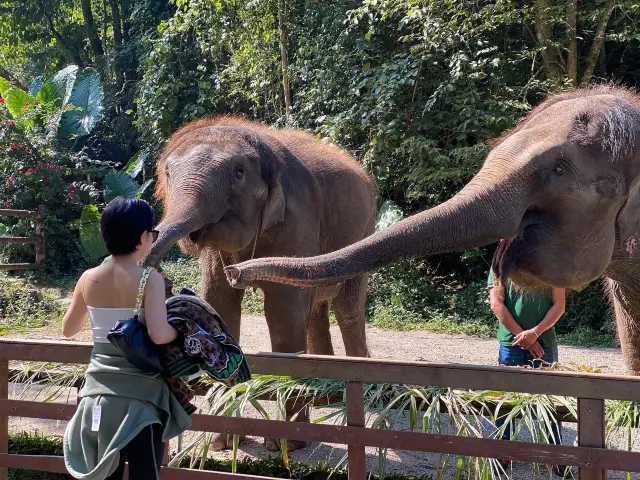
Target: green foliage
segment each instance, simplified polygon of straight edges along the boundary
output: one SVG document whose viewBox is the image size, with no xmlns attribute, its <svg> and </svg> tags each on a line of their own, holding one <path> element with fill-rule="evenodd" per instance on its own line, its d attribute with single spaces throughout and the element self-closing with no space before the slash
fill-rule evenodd
<svg viewBox="0 0 640 480">
<path fill-rule="evenodd" d="M 36 210 L 39 205 L 45 205 L 45 231 L 48 252 L 47 267 L 67 271 L 69 266 L 82 264 L 82 252 L 79 247 L 77 221 L 80 217 L 83 204 L 94 200 L 97 194 L 93 184 L 85 180 L 92 175 L 99 175 L 102 167 L 98 162 L 93 162 L 82 152 L 75 152 L 69 144 L 58 141 L 81 132 L 68 129 L 68 117 L 73 107 L 67 101 L 74 98 L 81 100 L 85 91 L 89 92 L 90 101 L 85 102 L 85 110 L 74 111 L 85 119 L 80 121 L 85 129 L 93 125 L 99 115 L 102 88 L 95 85 L 97 74 L 93 69 L 79 69 L 73 66 L 55 75 L 51 81 L 40 79 L 41 87 L 34 98 L 16 87 L 0 84 L 0 88 L 4 88 L 4 101 L 0 109 L 0 196 L 4 208 Z M 10 218 L 4 221 L 7 235 L 30 236 L 33 226 L 29 219 Z M 0 257 L 9 261 L 23 261 L 32 254 L 28 248 L 18 245 L 0 247 Z"/>
<path fill-rule="evenodd" d="M 73 87 L 67 101 L 63 100 L 63 104 L 72 106 L 75 108 L 67 109 L 62 113 L 58 134 L 60 137 L 65 138 L 73 136 L 88 135 L 92 131 L 102 114 L 102 108 L 103 92 L 100 77 L 96 69 L 90 68 L 86 68 L 77 73 L 73 83 Z"/>
<path fill-rule="evenodd" d="M 96 261 L 107 256 L 108 254 L 101 235 L 99 227 L 99 223 L 101 215 L 97 206 L 92 204 L 88 204 L 83 207 L 80 220 L 80 227 L 79 232 L 82 245 L 91 260 Z"/>
</svg>

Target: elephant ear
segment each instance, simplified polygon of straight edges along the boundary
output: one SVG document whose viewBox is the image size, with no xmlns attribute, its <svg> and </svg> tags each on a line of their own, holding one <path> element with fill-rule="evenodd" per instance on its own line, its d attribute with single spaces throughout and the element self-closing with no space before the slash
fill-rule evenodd
<svg viewBox="0 0 640 480">
<path fill-rule="evenodd" d="M 260 155 L 261 176 L 267 185 L 268 189 L 268 195 L 266 204 L 264 209 L 262 223 L 262 231 L 265 231 L 284 220 L 286 202 L 280 179 L 281 167 L 281 162 L 276 153 L 266 144 L 261 141 L 258 147 Z"/>
<path fill-rule="evenodd" d="M 631 186 L 628 198 L 625 204 L 618 214 L 617 222 L 620 248 L 624 254 L 631 258 L 635 258 L 640 256 L 640 178 Z"/>
</svg>

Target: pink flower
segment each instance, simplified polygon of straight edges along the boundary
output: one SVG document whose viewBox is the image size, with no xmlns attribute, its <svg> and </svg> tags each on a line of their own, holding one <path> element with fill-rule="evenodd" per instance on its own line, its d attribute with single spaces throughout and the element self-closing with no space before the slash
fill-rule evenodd
<svg viewBox="0 0 640 480">
<path fill-rule="evenodd" d="M 40 173 L 41 169 L 40 165 L 39 167 L 38 165 L 35 170 L 36 173 Z"/>
<path fill-rule="evenodd" d="M 49 179 L 48 178 L 44 178 L 43 181 L 44 184 L 48 184 L 49 183 Z"/>
<path fill-rule="evenodd" d="M 11 143 L 10 142 L 9 147 L 12 149 L 18 148 L 18 143 Z"/>
<path fill-rule="evenodd" d="M 59 171 L 60 170 L 60 166 L 55 165 L 57 166 L 53 167 L 55 168 L 55 171 Z"/>
<path fill-rule="evenodd" d="M 29 173 L 33 173 L 33 168 L 28 168 L 27 172 Z"/>
<path fill-rule="evenodd" d="M 0 98 L 0 103 L 4 103 L 5 101 L 5 99 L 1 97 Z"/>
<path fill-rule="evenodd" d="M 50 168 L 51 166 L 51 164 L 49 163 L 45 163 L 45 168 Z"/>
<path fill-rule="evenodd" d="M 23 170 L 19 170 L 19 174 L 22 175 L 23 175 L 24 171 Z"/>
<path fill-rule="evenodd" d="M 12 184 L 12 180 L 11 177 L 6 177 L 5 181 L 7 185 L 8 184 Z"/>
<path fill-rule="evenodd" d="M 15 121 L 14 120 L 10 120 L 9 123 L 11 125 L 15 125 Z"/>
</svg>

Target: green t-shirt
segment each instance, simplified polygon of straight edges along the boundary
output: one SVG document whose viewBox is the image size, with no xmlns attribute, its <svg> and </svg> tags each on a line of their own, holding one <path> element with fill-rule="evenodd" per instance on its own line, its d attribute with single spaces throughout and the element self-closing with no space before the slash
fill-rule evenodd
<svg viewBox="0 0 640 480">
<path fill-rule="evenodd" d="M 518 325 L 526 330 L 533 328 L 542 321 L 553 303 L 550 291 L 523 292 L 515 288 L 511 282 L 509 282 L 506 293 L 504 303 Z M 539 342 L 543 348 L 557 347 L 557 338 L 554 326 L 543 333 L 538 339 Z M 500 345 L 507 346 L 513 345 L 514 335 L 501 323 L 499 323 L 497 336 Z M 490 270 L 488 278 L 488 286 L 493 286 L 493 276 Z"/>
</svg>

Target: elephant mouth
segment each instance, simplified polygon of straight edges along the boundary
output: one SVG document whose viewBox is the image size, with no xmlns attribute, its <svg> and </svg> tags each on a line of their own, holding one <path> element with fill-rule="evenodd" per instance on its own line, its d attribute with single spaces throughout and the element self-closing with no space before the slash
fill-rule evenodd
<svg viewBox="0 0 640 480">
<path fill-rule="evenodd" d="M 514 236 L 508 237 L 500 241 L 492 262 L 492 268 L 497 278 L 502 279 L 504 271 L 503 266 L 505 255 L 513 242 L 517 238 Z"/>
<path fill-rule="evenodd" d="M 189 239 L 196 245 L 203 235 L 203 232 L 204 228 L 201 228 L 194 231 L 189 234 Z"/>
</svg>

